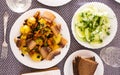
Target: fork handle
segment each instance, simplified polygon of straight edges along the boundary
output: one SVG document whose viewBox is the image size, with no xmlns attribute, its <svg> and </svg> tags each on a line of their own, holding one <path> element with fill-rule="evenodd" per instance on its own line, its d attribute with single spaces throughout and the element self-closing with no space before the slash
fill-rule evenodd
<svg viewBox="0 0 120 75">
<path fill-rule="evenodd" d="M 6 41 L 6 32 L 8 19 L 7 17 L 5 20 L 4 18 L 4 41 Z"/>
</svg>

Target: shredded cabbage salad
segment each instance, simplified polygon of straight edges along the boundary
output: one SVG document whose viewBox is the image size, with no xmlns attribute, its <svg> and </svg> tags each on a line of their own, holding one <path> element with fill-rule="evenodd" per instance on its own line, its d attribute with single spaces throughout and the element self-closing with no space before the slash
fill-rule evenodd
<svg viewBox="0 0 120 75">
<path fill-rule="evenodd" d="M 75 15 L 75 19 L 74 23 L 75 27 L 74 25 L 75 31 L 75 35 L 77 38 L 78 39 L 81 41 L 87 42 L 91 44 L 99 44 L 103 42 L 104 38 L 110 35 L 110 25 L 108 15 L 106 11 L 103 11 L 94 7 L 90 6 L 92 7 L 88 7 L 82 10 L 78 13 Z"/>
</svg>

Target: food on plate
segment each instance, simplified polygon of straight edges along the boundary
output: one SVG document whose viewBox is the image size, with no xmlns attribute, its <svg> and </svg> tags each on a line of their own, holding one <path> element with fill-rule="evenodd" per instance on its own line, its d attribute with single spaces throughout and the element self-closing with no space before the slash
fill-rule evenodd
<svg viewBox="0 0 120 75">
<path fill-rule="evenodd" d="M 47 60 L 51 60 L 56 56 L 60 54 L 61 50 L 61 48 L 62 48 L 67 44 L 67 40 L 62 36 L 61 31 L 61 25 L 56 23 L 55 20 L 56 16 L 51 12 L 47 11 L 44 11 L 42 15 L 40 12 L 41 11 L 37 11 L 32 17 L 30 17 L 24 21 L 23 25 L 20 28 L 20 35 L 16 38 L 15 36 L 15 41 L 16 45 L 19 49 L 20 50 L 21 50 L 23 57 L 24 55 L 28 55 L 30 56 L 32 60 L 36 61 L 40 61 L 45 59 Z"/>
<path fill-rule="evenodd" d="M 73 61 L 73 69 L 74 75 L 94 75 L 95 72 L 98 65 L 99 64 L 95 61 L 95 57 L 84 58 L 77 56 L 79 57 L 75 57 L 75 59 Z"/>
<path fill-rule="evenodd" d="M 43 19 L 44 17 L 47 21 L 51 23 L 52 22 L 53 22 L 56 17 L 55 16 L 55 15 L 50 12 L 46 11 L 43 13 Z"/>
<path fill-rule="evenodd" d="M 108 14 L 106 11 L 102 10 L 99 9 L 91 5 L 87 7 L 83 9 L 82 9 L 76 14 L 74 18 L 75 18 L 74 20 L 74 24 L 75 36 L 76 36 L 78 40 L 85 42 L 86 42 L 92 45 L 97 44 L 101 44 L 104 40 L 106 37 L 110 35 L 110 24 Z"/>
<path fill-rule="evenodd" d="M 60 50 L 58 50 L 50 52 L 46 59 L 49 60 L 53 59 L 54 57 L 55 56 L 60 54 Z"/>
</svg>

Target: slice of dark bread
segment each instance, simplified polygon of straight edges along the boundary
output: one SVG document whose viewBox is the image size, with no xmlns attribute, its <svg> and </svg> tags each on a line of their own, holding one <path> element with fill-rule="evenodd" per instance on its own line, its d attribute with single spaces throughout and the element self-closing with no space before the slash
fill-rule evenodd
<svg viewBox="0 0 120 75">
<path fill-rule="evenodd" d="M 96 70 L 98 63 L 94 61 L 89 59 L 81 58 L 79 63 L 78 68 L 79 75 L 94 75 L 95 70 Z"/>
<path fill-rule="evenodd" d="M 73 61 L 73 71 L 74 75 L 94 75 L 94 73 L 96 69 L 98 64 L 95 60 L 95 57 L 83 58 L 82 58 L 78 56 L 79 57 L 75 57 L 75 59 Z"/>
<path fill-rule="evenodd" d="M 94 56 L 92 57 L 86 58 L 84 59 L 88 59 L 94 61 L 95 61 L 95 57 Z"/>
<path fill-rule="evenodd" d="M 75 60 L 73 60 L 73 71 L 74 75 L 79 75 L 78 72 L 79 74 L 78 69 L 79 62 L 81 58 L 82 57 L 75 57 Z"/>
</svg>

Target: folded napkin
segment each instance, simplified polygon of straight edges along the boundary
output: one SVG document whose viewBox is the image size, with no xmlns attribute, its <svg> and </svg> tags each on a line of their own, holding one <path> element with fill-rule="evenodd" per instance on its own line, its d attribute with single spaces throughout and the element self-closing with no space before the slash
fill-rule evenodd
<svg viewBox="0 0 120 75">
<path fill-rule="evenodd" d="M 21 74 L 22 75 L 61 75 L 60 70 L 58 69 L 56 70 L 52 70 L 39 72 L 35 72 L 31 73 Z"/>
<path fill-rule="evenodd" d="M 23 75 L 61 75 L 60 69 L 57 67 L 51 67 L 53 68 L 43 69 L 36 72 L 28 73 L 20 74 Z"/>
</svg>

